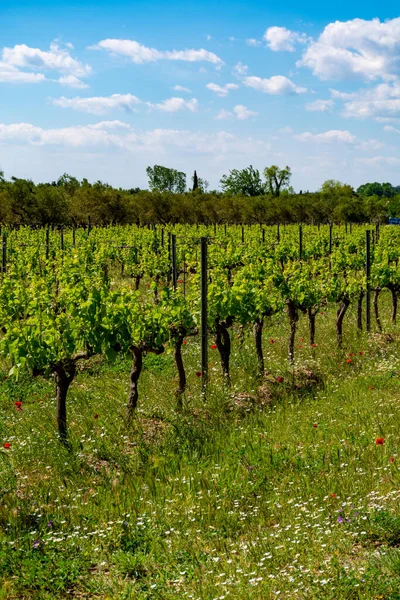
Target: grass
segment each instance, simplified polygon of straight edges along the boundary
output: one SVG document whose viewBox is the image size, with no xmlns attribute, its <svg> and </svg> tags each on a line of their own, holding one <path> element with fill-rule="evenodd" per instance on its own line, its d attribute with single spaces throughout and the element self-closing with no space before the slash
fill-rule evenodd
<svg viewBox="0 0 400 600">
<path fill-rule="evenodd" d="M 189 382 L 183 412 L 175 412 L 175 368 L 172 354 L 146 357 L 140 384 L 139 412 L 129 429 L 124 418 L 130 363 L 123 356 L 110 366 L 97 359 L 80 372 L 70 391 L 68 401 L 71 449 L 60 446 L 56 436 L 54 382 L 25 376 L 17 385 L 4 376 L 0 386 L 0 599 L 108 598 L 113 599 L 296 599 L 400 599 L 400 438 L 400 336 L 388 325 L 389 299 L 382 293 L 383 330 L 393 333 L 393 342 L 381 335 L 356 335 L 356 315 L 350 311 L 345 323 L 345 350 L 338 351 L 335 344 L 334 317 L 336 307 L 330 306 L 317 319 L 317 349 L 309 348 L 306 321 L 301 318 L 297 340 L 295 375 L 286 362 L 288 326 L 284 315 L 271 322 L 264 334 L 266 366 L 270 373 L 261 386 L 255 377 L 257 363 L 250 332 L 246 335 L 241 349 L 237 338 L 233 340 L 232 389 L 223 386 L 217 352 L 210 349 L 211 378 L 206 403 L 200 393 L 198 339 L 188 339 L 184 356 Z M 310 370 L 318 376 L 318 383 L 308 383 Z M 14 402 L 22 400 L 22 410 L 17 410 Z M 376 438 L 385 438 L 382 445 L 376 445 Z"/>
</svg>

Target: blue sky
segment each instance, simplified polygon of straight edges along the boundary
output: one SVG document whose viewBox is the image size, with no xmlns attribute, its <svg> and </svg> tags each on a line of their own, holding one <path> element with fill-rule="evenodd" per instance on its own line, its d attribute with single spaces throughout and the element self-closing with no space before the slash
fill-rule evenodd
<svg viewBox="0 0 400 600">
<path fill-rule="evenodd" d="M 189 179 L 194 169 L 216 189 L 224 172 L 251 165 L 261 169 L 270 164 L 292 167 L 294 189 L 317 189 L 326 179 L 334 178 L 356 186 L 369 180 L 400 182 L 400 17 L 394 1 L 373 10 L 360 2 L 271 4 L 264 1 L 242 2 L 143 1 L 81 2 L 3 0 L 0 7 L 0 168 L 9 176 L 29 177 L 36 181 L 53 180 L 64 172 L 93 181 L 99 179 L 121 187 L 146 186 L 146 165 L 161 164 L 185 171 Z"/>
</svg>

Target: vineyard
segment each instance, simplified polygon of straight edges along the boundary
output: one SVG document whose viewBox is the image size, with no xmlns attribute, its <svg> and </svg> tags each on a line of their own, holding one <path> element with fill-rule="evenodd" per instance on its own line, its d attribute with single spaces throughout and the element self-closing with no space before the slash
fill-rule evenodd
<svg viewBox="0 0 400 600">
<path fill-rule="evenodd" d="M 0 501 L 0 598 L 303 598 L 400 598 L 400 524 L 397 457 L 400 419 L 398 305 L 400 290 L 400 229 L 385 225 L 169 226 L 91 228 L 76 229 L 3 229 L 0 285 L 1 424 Z"/>
</svg>

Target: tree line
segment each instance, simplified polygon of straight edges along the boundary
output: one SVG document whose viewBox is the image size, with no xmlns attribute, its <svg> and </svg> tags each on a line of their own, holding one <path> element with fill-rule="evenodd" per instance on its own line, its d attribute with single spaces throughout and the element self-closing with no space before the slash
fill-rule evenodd
<svg viewBox="0 0 400 600">
<path fill-rule="evenodd" d="M 327 180 L 317 192 L 301 191 L 296 194 L 290 184 L 291 172 L 290 167 L 280 168 L 275 165 L 266 168 L 262 175 L 251 166 L 245 169 L 234 169 L 221 178 L 221 191 L 209 189 L 209 183 L 195 171 L 188 189 L 185 173 L 158 165 L 147 168 L 149 189 L 132 188 L 128 189 L 116 188 L 100 181 L 93 183 L 64 174 L 57 181 L 35 184 L 32 180 L 12 177 L 8 181 L 0 170 L 0 223 L 4 225 L 61 226 L 85 226 L 90 216 L 93 225 L 167 223 L 245 223 L 292 223 L 301 221 L 306 223 L 386 221 L 388 217 L 400 217 L 400 186 L 395 187 L 388 183 L 365 183 L 357 189 L 335 180 Z"/>
</svg>

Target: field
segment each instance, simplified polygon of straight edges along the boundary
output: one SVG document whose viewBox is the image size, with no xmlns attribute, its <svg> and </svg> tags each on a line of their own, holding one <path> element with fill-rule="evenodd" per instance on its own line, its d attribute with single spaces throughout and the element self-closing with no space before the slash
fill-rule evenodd
<svg viewBox="0 0 400 600">
<path fill-rule="evenodd" d="M 0 598 L 221 599 L 400 599 L 399 430 L 400 426 L 399 357 L 400 337 L 393 319 L 393 285 L 397 284 L 397 231 L 384 227 L 373 249 L 370 282 L 364 276 L 365 227 L 347 234 L 343 228 L 330 239 L 329 228 L 307 228 L 299 257 L 297 228 L 287 228 L 276 244 L 276 228 L 227 229 L 233 243 L 222 248 L 225 231 L 177 230 L 179 292 L 171 292 L 169 253 L 154 248 L 155 266 L 144 252 L 128 252 L 123 264 L 113 251 L 98 250 L 100 239 L 119 239 L 118 246 L 132 246 L 132 230 L 81 232 L 50 233 L 46 247 L 45 232 L 9 232 L 7 262 L 0 289 L 2 376 L 0 391 L 0 495 Z M 202 235 L 210 235 L 209 261 L 208 312 L 208 379 L 201 370 L 199 325 L 199 246 L 190 242 Z M 56 411 L 55 386 L 60 394 L 59 370 L 85 349 L 87 356 L 78 362 L 68 390 L 66 420 Z M 369 286 L 379 289 L 378 321 L 373 316 L 370 333 L 359 327 L 359 300 Z M 130 345 L 140 349 L 144 368 L 134 386 L 138 407 L 126 409 L 127 397 L 132 398 Z M 179 340 L 187 379 L 186 389 L 177 389 L 176 350 Z M 253 324 L 263 322 L 262 349 L 263 373 L 253 336 Z M 337 311 L 348 297 L 341 336 L 337 329 Z M 226 373 L 226 333 L 216 327 L 223 322 L 232 346 Z M 309 310 L 315 313 L 315 338 L 311 344 Z M 250 273 L 256 263 L 265 268 L 262 277 Z M 93 311 L 93 302 L 107 306 L 107 311 Z M 154 232 L 141 230 L 145 243 Z M 94 300 L 86 290 L 99 292 Z M 139 273 L 139 291 L 133 290 Z"/>
</svg>

